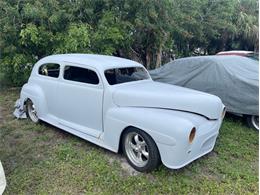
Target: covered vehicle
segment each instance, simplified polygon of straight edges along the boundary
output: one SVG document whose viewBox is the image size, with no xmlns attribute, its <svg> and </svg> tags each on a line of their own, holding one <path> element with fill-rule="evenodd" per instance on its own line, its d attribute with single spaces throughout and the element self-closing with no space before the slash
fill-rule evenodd
<svg viewBox="0 0 260 195">
<path fill-rule="evenodd" d="M 259 84 L 259 78 L 258 61 L 248 58 L 237 56 L 200 56 L 196 57 L 190 57 L 178 59 L 168 63 L 157 69 L 150 71 L 150 74 L 153 80 L 198 90 L 219 96 L 222 100 L 228 112 L 244 115 L 249 126 L 259 129 L 258 119 L 259 107 L 259 90 L 258 92 Z"/>
</svg>

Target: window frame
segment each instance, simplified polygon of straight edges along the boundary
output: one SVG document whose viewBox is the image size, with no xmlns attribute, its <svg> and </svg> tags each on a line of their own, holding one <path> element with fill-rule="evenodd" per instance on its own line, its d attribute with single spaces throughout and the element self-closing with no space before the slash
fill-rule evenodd
<svg viewBox="0 0 260 195">
<path fill-rule="evenodd" d="M 100 75 L 98 70 L 95 68 L 91 66 L 85 65 L 84 63 L 84 65 L 68 62 L 64 62 L 62 65 L 62 69 L 61 80 L 65 83 L 71 84 L 84 86 L 95 87 L 103 88 L 103 81 Z M 99 82 L 98 84 L 94 84 L 88 83 L 77 81 L 69 80 L 64 78 L 65 71 L 65 67 L 67 66 L 71 66 L 79 68 L 91 70 L 91 71 L 95 72 L 98 78 Z"/>
<path fill-rule="evenodd" d="M 44 78 L 57 79 L 59 79 L 60 78 L 61 72 L 62 67 L 60 63 L 56 62 L 47 62 L 40 64 L 37 69 L 37 75 Z M 42 66 L 47 65 L 48 64 L 55 64 L 59 65 L 59 72 L 58 77 L 54 77 L 42 74 L 40 74 L 40 70 Z"/>
<path fill-rule="evenodd" d="M 129 66 L 125 67 L 116 67 L 104 69 L 103 72 L 104 78 L 106 82 L 108 85 L 108 86 L 112 87 L 114 86 L 121 85 L 133 82 L 138 82 L 148 80 L 152 80 L 152 79 L 147 69 L 143 66 Z M 128 82 L 119 83 L 111 85 L 108 81 L 105 74 L 106 71 L 112 69 L 119 69 L 122 68 L 143 68 L 144 70 L 147 74 L 149 78 L 145 79 L 139 80 Z"/>
</svg>

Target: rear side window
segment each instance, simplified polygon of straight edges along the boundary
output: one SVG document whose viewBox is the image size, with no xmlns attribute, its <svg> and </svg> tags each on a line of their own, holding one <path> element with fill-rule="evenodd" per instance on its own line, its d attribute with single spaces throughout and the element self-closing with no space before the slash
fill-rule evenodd
<svg viewBox="0 0 260 195">
<path fill-rule="evenodd" d="M 52 77 L 57 78 L 59 77 L 60 66 L 59 64 L 51 63 L 47 63 L 49 64 L 44 64 L 39 67 L 38 73 L 41 75 Z"/>
<path fill-rule="evenodd" d="M 93 71 L 89 69 L 79 67 L 71 66 L 65 66 L 64 73 L 64 79 L 73 81 L 97 85 L 99 83 L 99 79 L 96 73 L 96 72 Z"/>
</svg>

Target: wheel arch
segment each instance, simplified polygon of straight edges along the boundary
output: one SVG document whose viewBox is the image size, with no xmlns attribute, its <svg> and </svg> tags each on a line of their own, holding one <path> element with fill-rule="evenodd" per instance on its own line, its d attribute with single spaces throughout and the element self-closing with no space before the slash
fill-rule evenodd
<svg viewBox="0 0 260 195">
<path fill-rule="evenodd" d="M 25 105 L 28 100 L 30 99 L 36 106 L 37 113 L 39 114 L 39 118 L 42 118 L 47 112 L 47 105 L 45 100 L 45 96 L 43 90 L 38 85 L 30 84 L 28 84 L 28 83 L 24 85 L 21 91 L 20 97 L 21 105 L 23 105 L 24 106 L 23 108 L 25 109 Z"/>
</svg>

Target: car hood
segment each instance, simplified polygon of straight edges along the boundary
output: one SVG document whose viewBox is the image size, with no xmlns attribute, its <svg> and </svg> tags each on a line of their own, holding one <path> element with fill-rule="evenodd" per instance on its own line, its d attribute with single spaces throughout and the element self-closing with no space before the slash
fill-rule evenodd
<svg viewBox="0 0 260 195">
<path fill-rule="evenodd" d="M 115 104 L 119 106 L 134 107 L 141 107 L 154 108 L 169 109 L 185 111 L 199 114 L 204 116 L 210 119 L 216 119 L 220 118 L 223 111 L 224 106 L 221 100 L 216 96 L 205 93 L 198 91 L 177 86 L 151 81 L 144 81 L 138 82 L 129 83 L 117 86 L 113 94 L 113 100 Z"/>
</svg>

